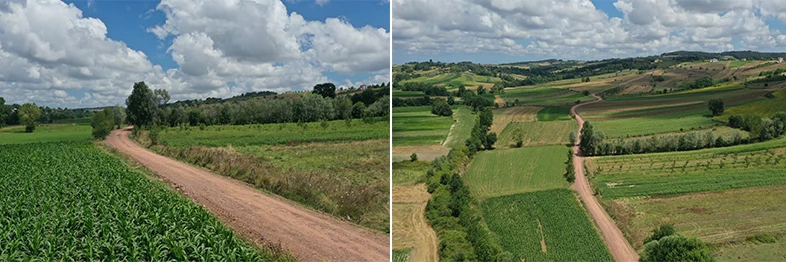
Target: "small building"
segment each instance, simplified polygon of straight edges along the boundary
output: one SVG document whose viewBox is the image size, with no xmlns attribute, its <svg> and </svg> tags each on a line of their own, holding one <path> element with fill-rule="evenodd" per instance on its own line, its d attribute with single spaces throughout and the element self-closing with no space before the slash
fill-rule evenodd
<svg viewBox="0 0 786 262">
<path fill-rule="evenodd" d="M 718 59 L 717 58 L 713 58 L 709 61 L 712 63 L 718 62 Z"/>
<path fill-rule="evenodd" d="M 783 57 L 778 57 L 777 61 L 778 63 L 782 63 L 783 61 Z"/>
<path fill-rule="evenodd" d="M 741 61 L 746 61 L 748 59 L 746 58 L 742 58 Z"/>
</svg>

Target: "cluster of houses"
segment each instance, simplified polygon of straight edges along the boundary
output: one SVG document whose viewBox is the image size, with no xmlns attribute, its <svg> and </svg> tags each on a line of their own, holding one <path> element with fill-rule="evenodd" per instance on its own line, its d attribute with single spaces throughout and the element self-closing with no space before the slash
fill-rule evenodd
<svg viewBox="0 0 786 262">
<path fill-rule="evenodd" d="M 709 60 L 709 62 L 714 63 L 720 61 L 716 58 L 713 58 Z M 778 57 L 777 59 L 777 63 L 782 63 L 783 61 L 783 57 Z M 739 59 L 742 61 L 746 61 L 747 59 L 745 58 Z"/>
</svg>

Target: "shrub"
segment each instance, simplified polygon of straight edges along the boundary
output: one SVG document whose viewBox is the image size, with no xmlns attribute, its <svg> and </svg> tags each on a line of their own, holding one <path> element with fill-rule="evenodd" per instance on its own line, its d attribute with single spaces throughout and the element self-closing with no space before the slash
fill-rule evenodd
<svg viewBox="0 0 786 262">
<path fill-rule="evenodd" d="M 108 107 L 102 111 L 100 111 L 94 114 L 91 119 L 92 133 L 93 138 L 104 140 L 113 129 L 114 123 L 114 114 Z"/>
<path fill-rule="evenodd" d="M 418 159 L 418 157 L 416 153 L 412 153 L 410 156 L 410 160 L 413 162 L 417 161 Z"/>
<path fill-rule="evenodd" d="M 645 262 L 653 261 L 714 261 L 710 247 L 706 244 L 696 238 L 687 238 L 681 235 L 677 234 L 673 226 L 667 224 L 653 230 L 653 234 L 644 240 L 644 250 L 639 261 Z"/>
</svg>

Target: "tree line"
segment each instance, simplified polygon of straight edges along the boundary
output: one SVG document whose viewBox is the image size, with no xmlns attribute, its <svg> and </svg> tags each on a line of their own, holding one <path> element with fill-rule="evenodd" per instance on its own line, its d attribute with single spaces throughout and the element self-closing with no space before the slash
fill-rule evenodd
<svg viewBox="0 0 786 262">
<path fill-rule="evenodd" d="M 463 169 L 469 162 L 472 157 L 470 149 L 464 146 L 460 146 L 451 150 L 447 155 L 436 158 L 427 172 L 427 185 L 431 197 L 426 206 L 425 213 L 426 218 L 439 237 L 440 244 L 439 255 L 441 261 L 513 261 L 512 253 L 503 252 L 501 247 L 483 224 L 481 215 L 474 205 L 475 201 L 470 194 L 461 176 L 457 171 Z"/>
<path fill-rule="evenodd" d="M 318 84 L 313 94 L 304 96 L 298 99 L 280 98 L 249 99 L 245 101 L 214 104 L 199 104 L 195 106 L 186 106 L 180 105 L 166 106 L 169 98 L 165 90 L 152 90 L 143 82 L 135 83 L 132 93 L 126 101 L 128 108 L 128 122 L 133 125 L 142 127 L 157 126 L 166 126 L 173 127 L 181 125 L 197 126 L 202 125 L 232 125 L 322 121 L 343 119 L 364 118 L 370 118 L 389 115 L 389 96 L 374 90 L 359 93 L 352 96 L 335 94 L 335 86 L 331 84 L 323 86 Z"/>
<path fill-rule="evenodd" d="M 620 138 L 611 140 L 606 138 L 602 131 L 594 130 L 590 122 L 585 122 L 580 135 L 580 148 L 585 154 L 593 156 L 634 154 L 696 150 L 707 148 L 722 147 L 766 141 L 780 137 L 786 133 L 786 112 L 777 112 L 770 118 L 764 118 L 754 115 L 731 115 L 729 118 L 728 127 L 737 128 L 750 132 L 750 137 L 744 138 L 737 132 L 729 138 L 717 136 L 711 131 L 703 133 L 694 132 L 678 135 L 666 135 L 652 136 L 646 139 L 638 139 L 628 140 Z"/>
<path fill-rule="evenodd" d="M 43 107 L 39 106 L 34 103 L 27 103 L 22 105 L 16 104 L 6 105 L 6 100 L 2 97 L 0 97 L 0 127 L 15 125 L 19 125 L 32 126 L 33 131 L 36 124 L 47 124 L 56 122 L 61 120 L 65 120 L 90 117 L 93 113 L 93 109 L 83 109 L 53 108 L 47 106 Z M 24 106 L 26 110 L 21 110 Z M 36 107 L 38 109 L 32 109 L 32 107 Z"/>
</svg>

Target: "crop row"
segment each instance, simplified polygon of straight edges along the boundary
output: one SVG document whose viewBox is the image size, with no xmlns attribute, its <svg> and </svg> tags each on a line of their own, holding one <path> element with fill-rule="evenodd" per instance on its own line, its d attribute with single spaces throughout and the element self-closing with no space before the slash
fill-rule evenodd
<svg viewBox="0 0 786 262">
<path fill-rule="evenodd" d="M 483 216 L 489 229 L 500 239 L 500 243 L 505 251 L 511 252 L 517 260 L 526 261 L 613 261 L 603 242 L 587 216 L 579 205 L 576 198 L 569 189 L 553 189 L 549 190 L 499 197 L 486 200 L 482 204 Z"/>
<path fill-rule="evenodd" d="M 101 152 L 89 142 L 59 142 L 0 146 L 0 172 L 4 180 L 0 185 L 0 261 L 31 259 L 76 261 L 91 260 L 137 260 L 148 261 L 171 260 L 248 260 L 252 261 L 289 259 L 279 250 L 261 251 L 243 242 L 204 209 L 175 193 L 162 184 L 153 182 L 131 170 L 115 158 Z"/>
</svg>

